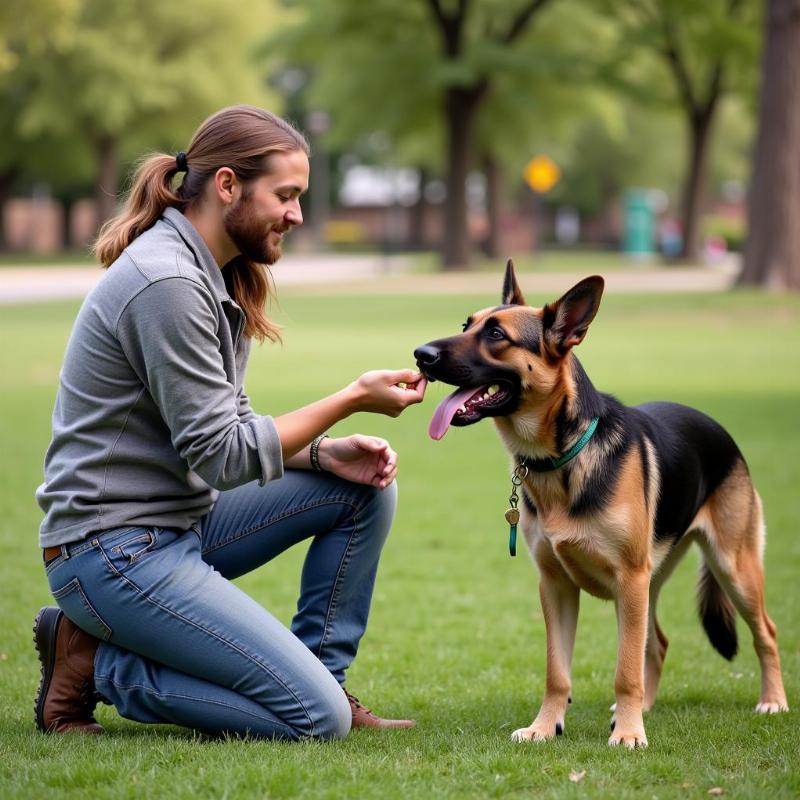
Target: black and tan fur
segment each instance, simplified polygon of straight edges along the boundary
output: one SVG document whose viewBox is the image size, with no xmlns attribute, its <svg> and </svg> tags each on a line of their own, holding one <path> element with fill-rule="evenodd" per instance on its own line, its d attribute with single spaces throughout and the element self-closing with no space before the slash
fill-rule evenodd
<svg viewBox="0 0 800 800">
<path fill-rule="evenodd" d="M 531 725 L 513 732 L 514 740 L 545 740 L 563 732 L 565 713 L 571 692 L 570 670 L 581 589 L 616 603 L 619 641 L 615 686 L 616 702 L 610 745 L 647 746 L 642 714 L 653 706 L 668 643 L 655 615 L 660 588 L 693 541 L 701 547 L 702 562 L 698 591 L 700 617 L 713 646 L 729 660 L 736 654 L 735 608 L 750 627 L 761 668 L 761 690 L 756 712 L 771 713 L 787 710 L 774 623 L 765 612 L 763 562 L 765 535 L 761 502 L 737 445 L 719 424 L 697 410 L 669 402 L 629 407 L 596 390 L 571 349 L 581 342 L 598 309 L 604 283 L 601 277 L 585 278 L 554 303 L 536 309 L 526 305 L 509 260 L 500 305 L 471 314 L 462 334 L 432 342 L 415 350 L 418 366 L 428 377 L 464 388 L 497 385 L 501 391 L 456 415 L 451 424 L 464 426 L 490 415 L 514 460 L 560 456 L 573 446 L 594 417 L 600 417 L 595 434 L 579 455 L 557 470 L 529 473 L 523 484 L 524 498 L 520 527 L 540 573 L 540 595 L 547 631 L 547 676 L 543 703 Z"/>
</svg>

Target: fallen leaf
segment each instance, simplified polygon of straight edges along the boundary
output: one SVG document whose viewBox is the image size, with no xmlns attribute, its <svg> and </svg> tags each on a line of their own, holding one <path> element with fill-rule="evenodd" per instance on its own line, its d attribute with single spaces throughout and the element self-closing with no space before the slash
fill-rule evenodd
<svg viewBox="0 0 800 800">
<path fill-rule="evenodd" d="M 574 771 L 570 772 L 569 777 L 569 781 L 576 783 L 581 781 L 586 775 L 586 770 L 583 770 L 579 772 Z"/>
</svg>

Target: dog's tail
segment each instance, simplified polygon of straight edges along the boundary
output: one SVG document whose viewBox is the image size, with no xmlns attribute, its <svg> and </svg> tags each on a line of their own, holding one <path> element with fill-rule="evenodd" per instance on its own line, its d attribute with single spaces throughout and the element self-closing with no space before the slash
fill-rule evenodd
<svg viewBox="0 0 800 800">
<path fill-rule="evenodd" d="M 738 640 L 736 628 L 736 614 L 733 604 L 712 573 L 707 563 L 704 560 L 701 564 L 697 590 L 699 614 L 705 631 L 713 647 L 727 660 L 733 660 L 738 650 Z"/>
</svg>

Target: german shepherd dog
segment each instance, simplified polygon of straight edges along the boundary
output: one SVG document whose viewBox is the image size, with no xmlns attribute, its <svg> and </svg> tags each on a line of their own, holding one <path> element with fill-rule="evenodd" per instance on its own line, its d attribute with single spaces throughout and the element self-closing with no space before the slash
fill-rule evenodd
<svg viewBox="0 0 800 800">
<path fill-rule="evenodd" d="M 752 483 L 742 454 L 726 431 L 702 412 L 666 401 L 630 407 L 596 390 L 572 350 L 584 337 L 598 309 L 605 282 L 598 275 L 582 280 L 553 303 L 538 309 L 525 304 L 510 260 L 505 273 L 501 305 L 477 311 L 467 319 L 461 334 L 427 343 L 414 351 L 418 367 L 427 377 L 460 387 L 437 407 L 429 431 L 438 440 L 450 425 L 467 426 L 491 416 L 522 480 L 521 530 L 540 573 L 539 589 L 547 637 L 546 685 L 541 709 L 531 724 L 512 733 L 515 741 L 544 741 L 563 733 L 566 707 L 571 701 L 571 665 L 581 590 L 615 602 L 619 639 L 610 745 L 648 746 L 642 715 L 654 705 L 668 643 L 655 615 L 660 589 L 692 542 L 697 542 L 703 554 L 698 587 L 699 614 L 711 644 L 729 661 L 737 651 L 735 608 L 751 629 L 762 675 L 758 714 L 787 711 L 775 627 L 765 610 L 763 560 L 765 534 L 761 501 Z"/>
</svg>

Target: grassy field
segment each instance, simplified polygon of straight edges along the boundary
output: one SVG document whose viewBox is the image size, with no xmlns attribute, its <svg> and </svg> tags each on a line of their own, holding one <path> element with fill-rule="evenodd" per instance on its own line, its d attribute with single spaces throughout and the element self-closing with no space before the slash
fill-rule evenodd
<svg viewBox="0 0 800 800">
<path fill-rule="evenodd" d="M 690 553 L 662 594 L 659 618 L 671 642 L 657 705 L 646 719 L 650 748 L 634 752 L 606 747 L 617 643 L 613 606 L 583 595 L 574 662 L 574 697 L 563 737 L 544 745 L 512 744 L 508 735 L 535 715 L 544 682 L 544 633 L 535 571 L 526 553 L 509 558 L 503 517 L 509 490 L 507 460 L 489 422 L 451 432 L 438 444 L 427 439 L 426 425 L 445 387 L 433 384 L 426 401 L 397 420 L 361 416 L 341 424 L 338 430 L 385 434 L 400 452 L 400 511 L 379 572 L 371 624 L 348 679 L 349 688 L 382 713 L 415 715 L 417 729 L 383 734 L 359 731 L 340 743 L 207 742 L 177 728 L 145 726 L 122 720 L 107 706 L 99 710 L 109 735 L 99 739 L 45 737 L 35 732 L 31 710 L 38 674 L 29 628 L 37 609 L 49 599 L 35 541 L 40 517 L 32 496 L 40 477 L 60 359 L 77 304 L 0 308 L 0 609 L 0 797 L 52 796 L 105 798 L 168 797 L 172 800 L 227 797 L 482 798 L 486 797 L 703 798 L 716 786 L 731 798 L 800 796 L 800 634 L 797 612 L 800 559 L 800 299 L 736 292 L 726 295 L 608 296 L 579 355 L 597 386 L 631 403 L 658 398 L 690 403 L 717 417 L 740 442 L 765 503 L 769 534 L 766 556 L 768 608 L 778 627 L 791 713 L 767 719 L 751 713 L 758 696 L 758 668 L 748 632 L 739 624 L 741 653 L 732 664 L 717 656 L 703 636 L 693 604 L 697 557 Z M 284 346 L 258 348 L 251 361 L 248 386 L 256 408 L 276 415 L 338 388 L 367 368 L 409 366 L 415 345 L 458 330 L 468 312 L 494 302 L 496 297 L 332 298 L 286 293 L 275 315 L 286 325 Z M 303 553 L 298 549 L 238 583 L 286 622 L 292 614 Z"/>
</svg>

